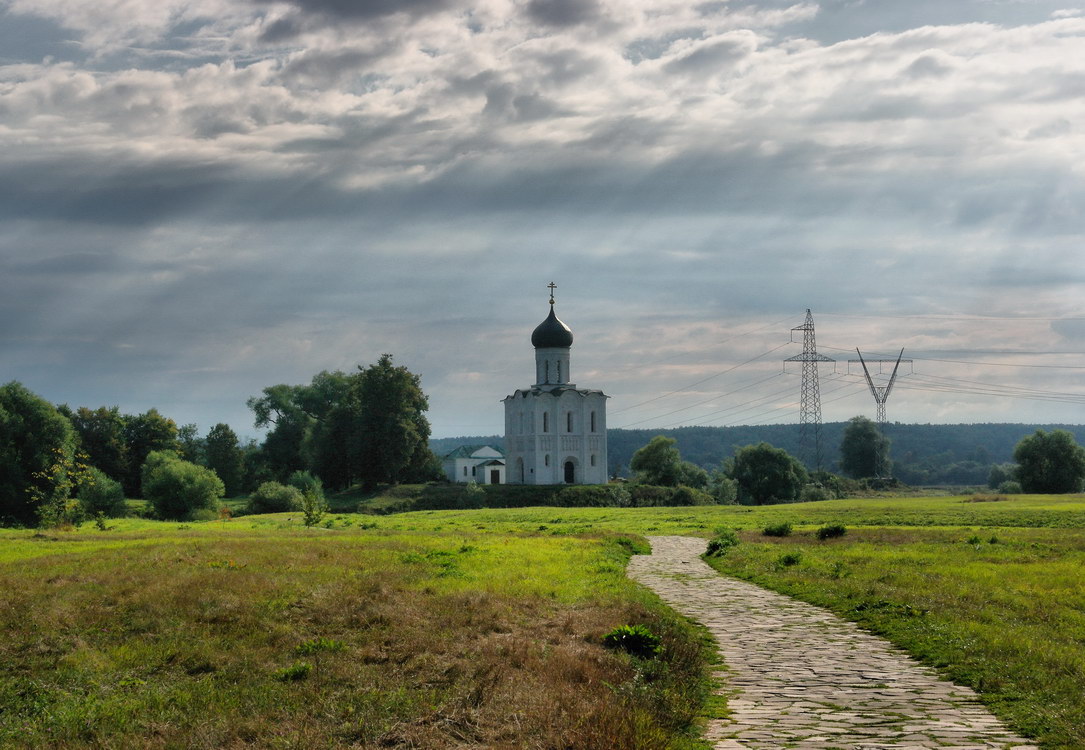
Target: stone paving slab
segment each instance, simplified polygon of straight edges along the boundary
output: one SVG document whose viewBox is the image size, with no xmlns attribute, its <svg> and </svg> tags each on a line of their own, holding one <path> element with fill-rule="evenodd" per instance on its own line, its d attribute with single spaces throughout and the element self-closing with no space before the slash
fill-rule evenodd
<svg viewBox="0 0 1085 750">
<path fill-rule="evenodd" d="M 718 675 L 729 698 L 730 719 L 711 721 L 705 735 L 719 749 L 815 748 L 843 750 L 921 749 L 964 750 L 1038 750 L 1028 741 L 1012 733 L 984 708 L 970 689 L 948 683 L 882 639 L 865 632 L 825 610 L 717 573 L 699 558 L 706 548 L 706 540 L 686 537 L 649 537 L 653 554 L 632 557 L 628 575 L 658 593 L 672 607 L 706 626 L 717 640 L 727 669 Z"/>
</svg>

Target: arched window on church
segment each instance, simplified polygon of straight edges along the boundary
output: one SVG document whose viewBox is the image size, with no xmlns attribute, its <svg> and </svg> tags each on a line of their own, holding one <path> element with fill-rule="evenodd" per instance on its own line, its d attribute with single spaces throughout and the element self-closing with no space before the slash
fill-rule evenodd
<svg viewBox="0 0 1085 750">
<path fill-rule="evenodd" d="M 545 433 L 549 432 L 549 425 L 548 412 L 543 412 L 543 432 Z"/>
<path fill-rule="evenodd" d="M 567 432 L 572 433 L 573 431 L 573 415 L 571 411 L 566 413 L 566 418 L 567 416 L 566 422 L 567 422 L 566 426 Z"/>
<path fill-rule="evenodd" d="M 594 410 L 590 414 L 590 431 L 594 433 L 596 430 L 596 414 Z"/>
<path fill-rule="evenodd" d="M 544 457 L 544 466 L 549 466 L 550 464 L 550 457 L 547 453 Z"/>
<path fill-rule="evenodd" d="M 562 383 L 561 364 L 559 360 L 556 364 L 556 375 L 557 373 L 556 382 L 558 383 Z"/>
<path fill-rule="evenodd" d="M 544 363 L 544 383 L 550 383 L 549 376 L 549 360 Z"/>
</svg>

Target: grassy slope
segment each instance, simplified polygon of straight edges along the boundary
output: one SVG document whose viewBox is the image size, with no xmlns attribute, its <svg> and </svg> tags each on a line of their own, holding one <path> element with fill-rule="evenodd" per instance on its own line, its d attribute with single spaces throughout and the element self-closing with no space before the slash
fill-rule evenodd
<svg viewBox="0 0 1085 750">
<path fill-rule="evenodd" d="M 74 532 L 45 535 L 0 530 L 0 707 L 0 746 L 41 747 L 135 746 L 140 747 L 522 747 L 527 737 L 539 747 L 602 747 L 614 736 L 630 746 L 678 747 L 703 698 L 703 647 L 697 633 L 624 578 L 625 549 L 611 540 L 493 534 L 378 531 L 345 517 L 328 528 L 307 530 L 286 515 L 197 524 L 120 520 L 106 533 L 89 526 Z M 644 622 L 665 635 L 666 659 L 648 665 L 600 648 L 601 634 L 623 622 Z"/>
</svg>

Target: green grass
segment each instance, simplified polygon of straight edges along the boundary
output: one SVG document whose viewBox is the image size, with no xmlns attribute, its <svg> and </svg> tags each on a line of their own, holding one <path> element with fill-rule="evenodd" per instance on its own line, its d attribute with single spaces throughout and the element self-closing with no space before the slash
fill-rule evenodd
<svg viewBox="0 0 1085 750">
<path fill-rule="evenodd" d="M 952 528 L 851 528 L 843 538 L 818 541 L 811 527 L 790 537 L 768 538 L 753 532 L 742 532 L 742 542 L 722 556 L 708 559 L 717 569 L 827 608 L 885 637 L 958 683 L 976 688 L 987 705 L 1019 732 L 1038 739 L 1045 748 L 1085 748 L 1085 553 L 1085 530 L 1075 529 L 964 527 Z M 787 556 L 796 563 L 780 564 Z"/>
<path fill-rule="evenodd" d="M 548 507 L 433 511 L 384 515 L 330 514 L 319 528 L 304 529 L 300 513 L 248 516 L 224 522 L 169 523 L 119 518 L 106 533 L 89 524 L 66 534 L 0 530 L 0 625 L 14 636 L 0 648 L 0 705 L 16 707 L 0 715 L 0 744 L 50 745 L 141 744 L 317 746 L 385 741 L 439 747 L 437 725 L 493 747 L 520 746 L 508 726 L 556 709 L 558 696 L 581 695 L 591 680 L 617 680 L 621 719 L 601 708 L 588 723 L 606 733 L 632 727 L 650 748 L 691 742 L 676 720 L 645 719 L 645 708 L 627 709 L 638 668 L 601 649 L 600 637 L 617 625 L 638 622 L 666 631 L 688 675 L 697 635 L 622 577 L 625 556 L 641 534 L 684 534 L 711 537 L 718 528 L 737 530 L 743 542 L 713 563 L 723 570 L 830 608 L 885 636 L 962 684 L 971 685 L 1010 726 L 1052 748 L 1085 747 L 1085 499 L 1081 496 L 971 496 L 848 499 L 769 507 L 595 508 Z M 476 706 L 469 697 L 490 679 L 474 664 L 510 664 Z M 687 721 L 705 694 L 692 695 L 669 688 L 651 698 L 661 704 L 678 694 Z M 848 526 L 844 538 L 817 541 L 815 530 L 834 523 Z M 512 689 L 537 672 L 555 676 L 556 683 Z M 786 523 L 795 529 L 790 537 L 764 537 L 764 527 Z M 549 728 L 558 745 L 592 747 Z M 626 534 L 625 545 L 603 539 L 613 533 Z M 583 672 L 585 659 L 603 671 Z M 711 714 L 727 710 L 710 700 Z"/>
<path fill-rule="evenodd" d="M 296 513 L 219 522 L 167 523 L 121 518 L 105 533 L 90 525 L 65 533 L 0 530 L 0 707 L 0 747 L 456 747 L 461 746 L 518 747 L 529 741 L 562 747 L 599 748 L 615 737 L 628 746 L 655 748 L 694 747 L 690 729 L 707 692 L 704 635 L 624 577 L 625 562 L 636 538 L 386 531 L 366 527 L 370 517 L 331 517 L 331 528 L 304 529 Z M 643 624 L 664 637 L 664 656 L 647 662 L 607 651 L 600 643 L 605 632 L 629 622 Z"/>
</svg>

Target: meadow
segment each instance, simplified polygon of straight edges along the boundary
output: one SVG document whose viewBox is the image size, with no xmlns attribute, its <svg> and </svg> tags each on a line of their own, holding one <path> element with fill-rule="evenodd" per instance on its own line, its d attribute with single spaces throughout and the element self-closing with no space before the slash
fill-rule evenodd
<svg viewBox="0 0 1085 750">
<path fill-rule="evenodd" d="M 741 543 L 711 563 L 722 570 L 834 610 L 886 637 L 961 684 L 973 686 L 997 715 L 1047 748 L 1085 748 L 1085 498 L 1078 496 L 971 496 L 856 499 L 766 507 L 578 508 L 549 507 L 331 515 L 318 528 L 304 529 L 299 513 L 182 524 L 121 518 L 101 532 L 91 524 L 71 532 L 0 531 L 0 623 L 11 636 L 0 647 L 0 744 L 17 746 L 274 747 L 697 747 L 691 731 L 706 697 L 704 636 L 623 578 L 623 563 L 642 535 L 686 534 L 712 538 L 720 529 L 736 530 Z M 664 634 L 666 659 L 646 663 L 600 647 L 603 634 L 619 624 L 640 622 Z M 815 530 L 835 523 L 848 527 L 841 538 L 818 540 Z M 764 528 L 787 523 L 790 536 L 764 536 Z"/>
<path fill-rule="evenodd" d="M 2 747 L 258 747 L 262 748 L 395 747 L 592 748 L 610 745 L 649 748 L 696 748 L 693 725 L 707 694 L 706 660 L 711 652 L 702 632 L 674 615 L 623 576 L 629 553 L 644 542 L 611 536 L 564 537 L 376 530 L 362 519 L 339 518 L 332 528 L 306 529 L 287 515 L 183 524 L 127 519 L 112 521 L 104 532 L 89 524 L 70 532 L 0 531 L 0 736 Z M 661 656 L 644 660 L 601 647 L 603 634 L 622 624 L 644 624 L 664 640 Z"/>
</svg>

